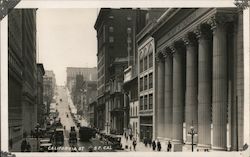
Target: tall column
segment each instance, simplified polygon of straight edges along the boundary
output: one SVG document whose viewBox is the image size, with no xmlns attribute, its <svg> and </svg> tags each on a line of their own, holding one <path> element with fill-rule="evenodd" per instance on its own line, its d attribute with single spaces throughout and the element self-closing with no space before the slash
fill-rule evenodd
<svg viewBox="0 0 250 157">
<path fill-rule="evenodd" d="M 164 100 L 165 98 L 165 107 L 164 111 L 165 115 L 165 137 L 169 140 L 173 139 L 172 138 L 172 130 L 173 112 L 173 62 L 172 53 L 168 50 L 167 50 L 163 53 L 165 60 L 165 95 Z"/>
<path fill-rule="evenodd" d="M 227 113 L 228 93 L 228 89 L 227 55 L 227 36 L 225 27 L 226 27 L 224 19 L 218 17 L 214 17 L 210 22 L 212 26 L 213 34 L 213 73 L 212 102 L 212 111 L 213 133 L 213 141 L 212 148 L 215 149 L 222 150 L 226 150 L 227 144 Z"/>
<path fill-rule="evenodd" d="M 183 130 L 184 110 L 185 96 L 184 79 L 185 75 L 184 74 L 184 57 L 185 50 L 182 45 L 179 44 L 174 47 L 172 45 L 171 48 L 174 54 L 173 55 L 173 124 L 173 131 L 172 129 L 173 141 L 175 143 L 182 143 L 183 141 Z"/>
<path fill-rule="evenodd" d="M 212 100 L 212 38 L 212 34 L 208 25 L 204 25 L 195 30 L 198 40 L 198 146 L 200 147 L 204 147 L 209 148 L 211 145 L 211 122 L 212 116 L 211 112 Z"/>
<path fill-rule="evenodd" d="M 188 130 L 189 132 L 191 126 L 193 126 L 195 131 L 197 131 L 198 119 L 198 64 L 197 43 L 194 34 L 190 34 L 183 38 L 183 40 L 186 46 L 186 87 L 185 110 L 185 114 L 186 130 L 187 143 L 191 143 L 191 137 L 192 136 L 188 135 Z"/>
<path fill-rule="evenodd" d="M 155 120 L 156 126 L 156 137 L 164 137 L 164 132 L 165 134 L 164 127 L 164 72 L 165 74 L 164 67 L 164 62 L 163 58 L 162 53 L 158 53 L 156 58 L 157 60 L 157 77 L 159 77 L 155 80 L 157 80 L 157 99 L 156 112 L 155 117 L 156 115 L 156 122 Z"/>
</svg>

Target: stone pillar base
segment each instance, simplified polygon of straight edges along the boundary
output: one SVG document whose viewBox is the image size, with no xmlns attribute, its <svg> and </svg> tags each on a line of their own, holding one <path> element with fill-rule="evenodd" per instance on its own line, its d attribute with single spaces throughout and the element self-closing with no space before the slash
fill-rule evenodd
<svg viewBox="0 0 250 157">
<path fill-rule="evenodd" d="M 186 141 L 185 144 L 187 145 L 191 145 L 192 143 L 192 142 L 188 141 Z M 193 144 L 197 145 L 197 142 L 193 142 L 194 143 Z"/>
<path fill-rule="evenodd" d="M 201 149 L 211 149 L 211 145 L 199 144 L 197 144 L 197 147 Z"/>
<path fill-rule="evenodd" d="M 218 151 L 227 151 L 227 148 L 225 147 L 218 147 L 212 146 L 212 149 Z"/>
<path fill-rule="evenodd" d="M 172 143 L 175 144 L 183 144 L 183 140 L 172 139 Z"/>
</svg>

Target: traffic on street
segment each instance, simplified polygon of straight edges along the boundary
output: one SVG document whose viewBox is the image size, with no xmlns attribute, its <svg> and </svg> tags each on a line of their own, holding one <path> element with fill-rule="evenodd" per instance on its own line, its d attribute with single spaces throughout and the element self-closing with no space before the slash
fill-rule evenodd
<svg viewBox="0 0 250 157">
<path fill-rule="evenodd" d="M 46 130 L 43 134 L 42 138 L 39 138 L 40 142 L 39 151 L 42 152 L 88 152 L 101 151 L 101 152 L 105 151 L 109 152 L 121 148 L 113 144 L 116 142 L 109 140 L 105 140 L 109 137 L 97 132 L 99 130 L 89 127 L 88 123 L 86 119 L 74 113 L 74 108 L 69 105 L 71 101 L 70 95 L 67 91 L 66 87 L 62 86 L 58 86 L 55 93 L 55 104 L 54 109 L 52 104 L 49 117 L 49 123 L 47 123 Z"/>
</svg>

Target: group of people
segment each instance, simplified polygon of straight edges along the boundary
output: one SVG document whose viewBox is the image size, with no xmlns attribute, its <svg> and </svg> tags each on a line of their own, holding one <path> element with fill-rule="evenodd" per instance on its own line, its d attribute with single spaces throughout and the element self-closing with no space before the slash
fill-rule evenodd
<svg viewBox="0 0 250 157">
<path fill-rule="evenodd" d="M 161 143 L 158 139 L 156 143 L 155 139 L 151 144 L 151 140 L 149 143 L 150 148 L 152 143 L 152 147 L 153 151 L 158 150 L 156 151 L 161 151 L 162 148 Z M 172 145 L 170 142 L 171 141 L 168 141 L 167 150 L 169 153 L 171 151 Z"/>
<path fill-rule="evenodd" d="M 153 140 L 152 142 L 152 139 L 146 138 L 144 138 L 144 143 L 145 147 L 149 147 L 148 146 L 151 148 L 152 146 L 152 150 L 155 151 L 161 151 L 162 147 L 161 142 L 158 140 Z M 170 152 L 172 148 L 172 145 L 170 141 L 168 141 L 167 147 L 167 151 Z M 132 144 L 135 152 L 136 149 L 136 145 L 137 145 L 135 138 L 133 138 L 133 141 Z M 128 139 L 128 138 L 125 133 L 126 142 Z M 131 151 L 131 148 L 130 149 Z"/>
</svg>

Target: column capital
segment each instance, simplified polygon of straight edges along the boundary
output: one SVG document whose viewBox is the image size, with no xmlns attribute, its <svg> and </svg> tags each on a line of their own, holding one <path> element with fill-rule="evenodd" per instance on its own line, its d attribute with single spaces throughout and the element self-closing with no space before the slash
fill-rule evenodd
<svg viewBox="0 0 250 157">
<path fill-rule="evenodd" d="M 206 23 L 210 25 L 212 30 L 214 30 L 219 26 L 224 27 L 226 23 L 231 22 L 233 22 L 235 19 L 235 15 L 233 14 L 220 13 L 216 13 L 216 14 L 209 18 Z"/>
<path fill-rule="evenodd" d="M 212 34 L 211 30 L 209 26 L 210 25 L 204 24 L 202 24 L 198 26 L 193 30 L 193 32 L 196 36 L 196 37 L 198 40 L 198 42 L 201 38 L 206 39 L 210 39 Z"/>
<path fill-rule="evenodd" d="M 197 42 L 197 40 L 194 34 L 188 33 L 190 34 L 186 34 L 183 38 L 182 36 L 182 40 L 186 46 L 194 46 Z"/>
<path fill-rule="evenodd" d="M 172 57 L 173 54 L 171 49 L 168 47 L 166 49 L 165 48 L 163 52 L 162 50 L 163 57 L 166 59 L 170 57 Z"/>
<path fill-rule="evenodd" d="M 157 62 L 161 62 L 165 59 L 163 59 L 163 55 L 162 51 L 160 51 L 155 54 L 155 58 Z"/>
<path fill-rule="evenodd" d="M 173 55 L 174 55 L 179 52 L 182 52 L 184 50 L 185 46 L 183 40 L 179 40 L 170 45 L 168 47 Z"/>
<path fill-rule="evenodd" d="M 172 52 L 173 54 L 177 51 L 174 44 L 173 44 L 169 46 L 169 49 L 171 50 L 171 54 Z"/>
</svg>

